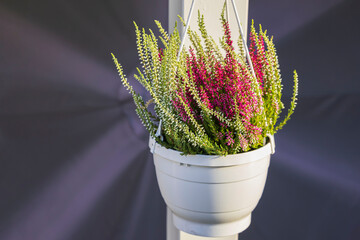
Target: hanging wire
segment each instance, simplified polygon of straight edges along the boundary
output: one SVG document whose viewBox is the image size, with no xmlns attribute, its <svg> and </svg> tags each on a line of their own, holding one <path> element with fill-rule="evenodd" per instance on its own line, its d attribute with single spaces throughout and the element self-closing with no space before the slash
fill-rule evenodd
<svg viewBox="0 0 360 240">
<path fill-rule="evenodd" d="M 230 20 L 229 9 L 228 0 L 225 0 L 226 8 L 226 16 L 228 23 Z"/>
<path fill-rule="evenodd" d="M 247 45 L 245 39 L 241 25 L 240 19 L 238 13 L 235 2 L 235 0 L 231 0 L 237 21 L 240 32 L 241 37 L 245 47 L 245 52 L 248 62 L 250 66 L 250 69 L 254 78 L 255 79 L 257 78 L 256 77 L 252 62 Z M 190 24 L 190 20 L 194 9 L 195 1 L 196 0 L 192 0 L 192 2 L 188 16 L 182 38 L 180 46 L 177 57 L 177 61 L 179 61 L 181 53 L 183 47 L 185 42 L 185 38 Z M 156 137 L 160 137 L 161 141 L 163 141 L 163 137 L 161 132 L 162 126 L 162 121 L 160 118 L 160 120 L 157 131 L 155 135 Z M 229 15 L 229 11 L 228 0 L 225 0 L 226 8 L 227 20 L 229 21 L 230 16 Z M 154 143 L 154 149 L 155 147 L 156 143 L 155 145 Z"/>
<path fill-rule="evenodd" d="M 235 0 L 231 0 L 234 10 L 235 14 L 239 29 L 240 29 L 240 34 L 245 47 L 245 51 L 248 62 L 250 66 L 251 71 L 254 78 L 255 79 L 257 79 L 255 73 L 251 59 L 248 48 L 246 42 L 241 25 L 240 19 L 238 13 L 235 2 Z"/>
<path fill-rule="evenodd" d="M 184 32 L 183 33 L 182 39 L 178 53 L 177 57 L 177 61 L 179 61 L 181 54 L 181 52 L 185 42 L 185 38 L 190 24 L 190 20 L 192 15 L 195 3 L 195 0 L 193 0 L 191 5 L 190 9 L 186 23 Z M 160 137 L 161 141 L 163 141 L 163 137 L 161 133 L 162 122 L 161 118 L 159 124 L 157 131 L 155 135 L 156 137 Z"/>
<path fill-rule="evenodd" d="M 192 15 L 195 3 L 195 0 L 193 0 L 190 8 L 190 13 L 189 11 L 188 17 L 186 23 L 185 29 L 183 34 L 181 43 L 178 54 L 177 59 L 177 61 L 179 61 L 181 53 L 183 47 L 185 42 L 185 38 L 190 24 L 190 20 Z"/>
</svg>

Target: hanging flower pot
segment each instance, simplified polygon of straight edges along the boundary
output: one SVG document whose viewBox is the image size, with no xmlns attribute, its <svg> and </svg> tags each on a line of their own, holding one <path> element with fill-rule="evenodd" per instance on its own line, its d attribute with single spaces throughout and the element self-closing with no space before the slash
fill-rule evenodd
<svg viewBox="0 0 360 240">
<path fill-rule="evenodd" d="M 274 153 L 274 141 L 272 136 L 269 136 L 268 143 L 262 147 L 255 150 L 243 153 L 225 156 L 203 155 L 191 155 L 183 156 L 180 152 L 170 149 L 165 148 L 156 143 L 154 139 L 150 139 L 149 146 L 154 156 L 154 161 L 157 178 L 161 193 L 167 205 L 171 210 L 173 214 L 173 221 L 176 227 L 180 230 L 190 234 L 211 237 L 219 237 L 233 235 L 243 231 L 250 225 L 251 217 L 251 213 L 256 206 L 262 194 L 266 180 L 270 159 L 270 154 Z"/>
<path fill-rule="evenodd" d="M 149 93 L 151 97 L 147 102 L 137 94 L 125 76 L 122 67 L 113 54 L 113 57 L 123 84 L 133 96 L 137 113 L 151 136 L 149 146 L 153 154 L 157 177 L 162 195 L 168 207 L 173 213 L 173 222 L 178 229 L 188 233 L 212 237 L 233 235 L 246 229 L 250 225 L 251 213 L 256 206 L 262 194 L 266 179 L 270 156 L 275 150 L 273 135 L 285 125 L 294 111 L 296 105 L 298 85 L 297 74 L 294 70 L 294 89 L 292 99 L 287 113 L 282 121 L 278 121 L 284 105 L 281 100 L 282 90 L 282 81 L 274 43 L 261 27 L 258 33 L 252 23 L 250 34 L 250 45 L 248 50 L 242 31 L 235 4 L 232 0 L 241 36 L 238 40 L 238 51 L 234 47 L 228 22 L 225 17 L 225 4 L 221 16 L 224 34 L 219 44 L 207 33 L 203 16 L 199 12 L 198 17 L 199 32 L 189 29 L 189 22 L 195 1 L 193 0 L 188 19 L 185 25 L 185 30 L 191 43 L 188 49 L 183 49 L 186 33 L 181 37 L 176 27 L 172 34 L 168 35 L 159 22 L 155 21 L 160 31 L 159 42 L 152 30 L 148 35 L 144 29 L 140 30 L 135 23 L 139 57 L 142 65 L 135 77 Z"/>
</svg>

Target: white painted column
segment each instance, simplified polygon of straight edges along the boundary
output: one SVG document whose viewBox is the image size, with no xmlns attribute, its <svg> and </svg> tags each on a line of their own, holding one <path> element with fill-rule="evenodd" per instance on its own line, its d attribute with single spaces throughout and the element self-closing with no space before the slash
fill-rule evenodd
<svg viewBox="0 0 360 240">
<path fill-rule="evenodd" d="M 214 37 L 215 40 L 217 40 L 216 36 L 222 37 L 222 28 L 220 20 L 219 20 L 223 5 L 226 0 L 196 0 L 194 8 L 194 12 L 192 16 L 191 21 L 190 28 L 194 30 L 197 29 L 197 15 L 198 9 L 204 15 L 205 19 L 205 23 L 209 34 Z M 168 11 L 169 15 L 168 23 L 170 33 L 172 32 L 176 21 L 179 23 L 178 15 L 182 16 L 182 18 L 186 21 L 190 8 L 192 0 L 169 0 L 169 7 Z M 235 0 L 236 5 L 244 33 L 245 36 L 247 36 L 248 12 L 249 0 Z M 239 31 L 234 11 L 232 5 L 231 0 L 227 0 L 228 4 L 229 22 L 233 40 L 237 40 L 239 36 Z M 181 24 L 177 24 L 181 26 Z"/>
<path fill-rule="evenodd" d="M 172 214 L 173 214 L 169 208 L 167 208 L 167 230 L 166 237 L 167 235 L 167 240 L 238 240 L 238 235 L 234 235 L 225 237 L 215 237 L 217 238 L 211 237 L 205 237 L 193 235 L 183 232 L 179 230 L 174 226 L 173 221 Z"/>
<path fill-rule="evenodd" d="M 196 0 L 194 8 L 194 12 L 190 21 L 190 28 L 194 30 L 197 29 L 197 15 L 198 9 L 205 16 L 205 23 L 209 34 L 216 40 L 222 36 L 222 27 L 219 19 L 223 5 L 225 0 Z M 238 240 L 238 234 L 232 236 L 222 237 L 204 237 L 192 235 L 181 231 L 176 228 L 173 223 L 172 211 L 168 208 L 167 211 L 167 240 Z M 169 9 L 168 11 L 169 15 L 168 24 L 170 33 L 172 32 L 176 21 L 179 23 L 178 14 L 186 21 L 190 8 L 192 0 L 169 0 Z M 244 35 L 247 36 L 248 14 L 248 6 L 249 0 L 235 0 L 236 6 L 241 22 Z M 228 0 L 228 18 L 232 35 L 232 39 L 236 43 L 239 36 L 239 31 L 233 7 L 230 0 Z M 184 31 L 184 28 L 180 28 L 180 32 Z M 235 48 L 237 48 L 237 44 L 233 44 Z M 179 24 L 177 25 L 181 26 L 183 25 Z M 186 45 L 189 42 L 185 42 Z"/>
</svg>

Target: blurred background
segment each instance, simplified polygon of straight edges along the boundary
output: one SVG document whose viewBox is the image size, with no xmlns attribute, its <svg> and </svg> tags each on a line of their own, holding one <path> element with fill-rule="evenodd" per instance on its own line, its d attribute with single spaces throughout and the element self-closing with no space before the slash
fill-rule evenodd
<svg viewBox="0 0 360 240">
<path fill-rule="evenodd" d="M 152 158 L 147 146 L 148 136 L 134 112 L 134 104 L 128 93 L 123 89 L 110 55 L 112 51 L 124 65 L 129 77 L 138 64 L 133 21 L 146 28 L 156 28 L 152 20 L 156 19 L 167 25 L 167 0 L 120 0 L 51 0 L 0 0 L 0 240 L 165 240 L 166 220 L 166 209 L 157 185 Z M 274 35 L 283 76 L 286 105 L 291 91 L 293 69 L 297 70 L 300 78 L 298 107 L 288 125 L 276 135 L 277 150 L 271 161 L 267 182 L 262 199 L 254 212 L 251 226 L 239 236 L 240 240 L 356 240 L 360 239 L 360 155 L 359 151 L 360 133 L 360 63 L 359 0 L 307 0 L 297 1 L 275 0 L 250 0 L 249 16 Z"/>
</svg>

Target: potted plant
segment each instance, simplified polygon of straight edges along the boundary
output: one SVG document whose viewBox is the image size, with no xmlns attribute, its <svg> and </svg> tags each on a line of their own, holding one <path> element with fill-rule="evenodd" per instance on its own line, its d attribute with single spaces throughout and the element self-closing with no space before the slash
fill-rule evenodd
<svg viewBox="0 0 360 240">
<path fill-rule="evenodd" d="M 249 50 L 241 37 L 237 42 L 238 50 L 235 49 L 228 23 L 224 15 L 224 8 L 221 15 L 221 21 L 224 33 L 218 44 L 207 32 L 202 14 L 198 14 L 198 32 L 190 29 L 186 31 L 191 43 L 187 49 L 181 49 L 181 41 L 179 32 L 176 27 L 172 34 L 168 35 L 159 22 L 155 20 L 161 36 L 157 37 L 152 31 L 147 33 L 135 24 L 138 52 L 142 68 L 137 70 L 135 77 L 149 93 L 151 97 L 147 102 L 133 90 L 116 58 L 112 55 L 122 82 L 132 95 L 136 106 L 136 111 L 150 135 L 149 146 L 154 156 L 157 177 L 162 195 L 167 205 L 171 209 L 175 226 L 180 230 L 193 234 L 212 237 L 233 235 L 244 230 L 249 226 L 252 212 L 261 197 L 266 179 L 270 156 L 275 148 L 273 135 L 285 125 L 294 111 L 296 105 L 298 82 L 297 74 L 294 70 L 294 90 L 290 106 L 283 120 L 279 121 L 279 116 L 285 105 L 281 102 L 282 90 L 282 83 L 276 50 L 273 41 L 261 27 L 257 33 L 253 22 L 251 27 Z"/>
</svg>

